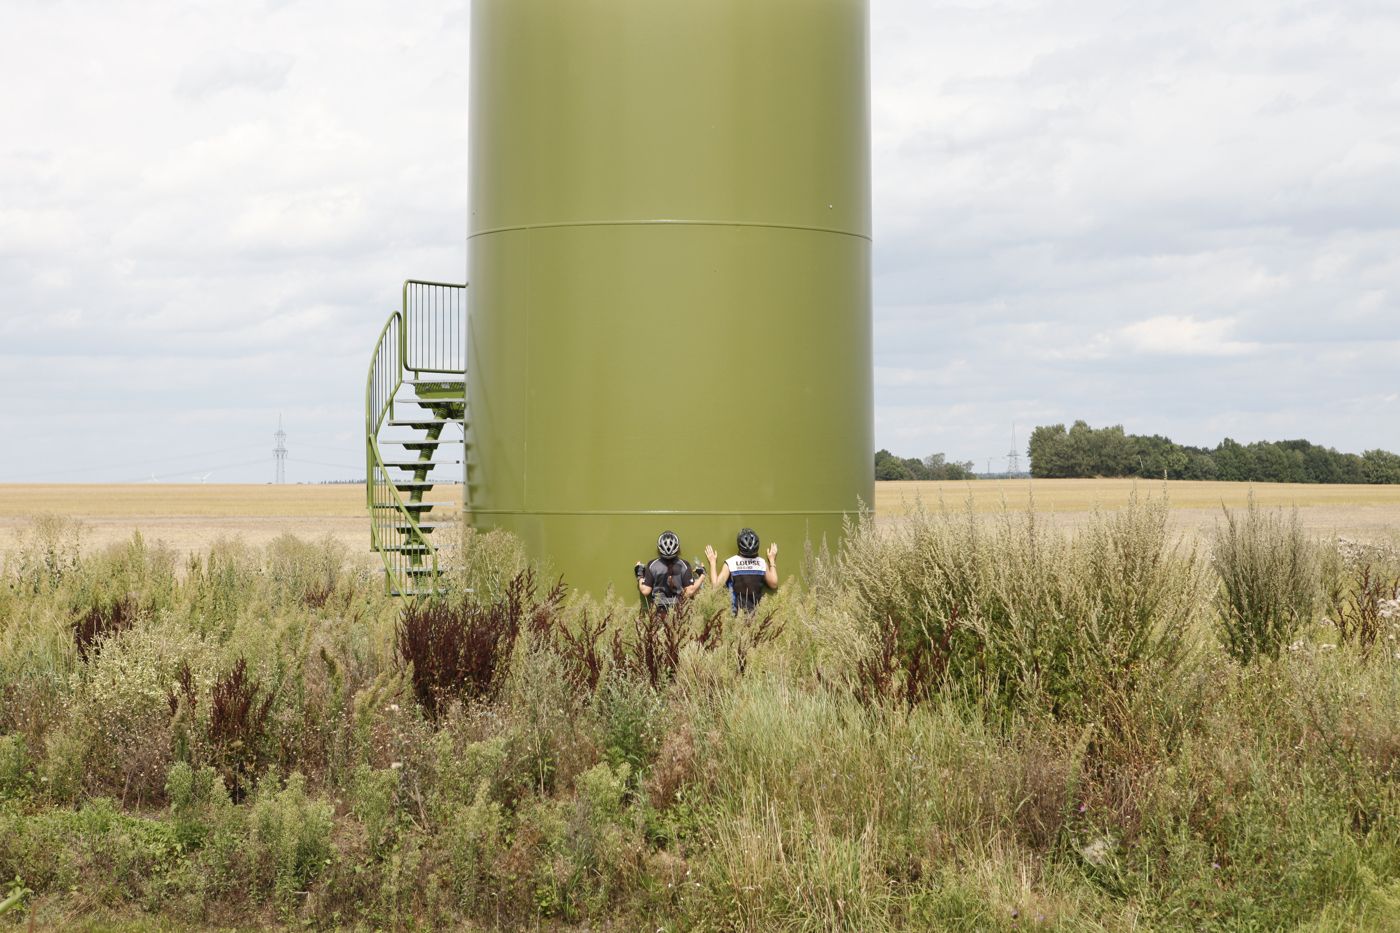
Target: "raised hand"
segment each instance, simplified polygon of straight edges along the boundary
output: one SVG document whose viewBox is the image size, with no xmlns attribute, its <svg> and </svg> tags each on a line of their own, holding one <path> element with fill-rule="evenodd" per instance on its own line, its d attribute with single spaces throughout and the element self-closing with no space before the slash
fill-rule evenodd
<svg viewBox="0 0 1400 933">
<path fill-rule="evenodd" d="M 711 545 L 706 545 L 704 552 L 707 559 L 712 566 L 714 565 L 717 559 L 717 553 Z"/>
<path fill-rule="evenodd" d="M 767 558 L 770 563 L 774 563 L 778 554 L 778 546 L 776 542 L 772 542 L 767 549 Z"/>
</svg>

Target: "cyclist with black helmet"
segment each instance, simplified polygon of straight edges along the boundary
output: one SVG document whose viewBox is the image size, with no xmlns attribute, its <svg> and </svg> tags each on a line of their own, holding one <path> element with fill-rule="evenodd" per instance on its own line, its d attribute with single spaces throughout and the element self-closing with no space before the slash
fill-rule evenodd
<svg viewBox="0 0 1400 933">
<path fill-rule="evenodd" d="M 730 590 L 732 611 L 736 614 L 741 610 L 753 612 L 768 589 L 777 589 L 779 582 L 776 560 L 778 551 L 776 543 L 769 544 L 766 560 L 759 555 L 760 540 L 751 528 L 743 528 L 737 536 L 738 555 L 728 558 L 719 569 L 716 564 L 717 553 L 712 546 L 706 546 L 705 554 L 708 561 L 711 583 L 716 586 L 724 585 Z"/>
<path fill-rule="evenodd" d="M 686 560 L 680 557 L 680 541 L 675 533 L 668 530 L 659 535 L 657 545 L 658 557 L 646 566 L 639 561 L 635 566 L 639 593 L 648 600 L 653 608 L 663 611 L 671 609 L 683 596 L 689 598 L 699 590 L 704 578 L 696 574 Z"/>
</svg>

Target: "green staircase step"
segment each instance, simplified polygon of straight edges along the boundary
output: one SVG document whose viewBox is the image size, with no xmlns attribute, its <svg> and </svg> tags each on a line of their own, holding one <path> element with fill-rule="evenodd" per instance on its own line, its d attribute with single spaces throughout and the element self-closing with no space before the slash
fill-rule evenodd
<svg viewBox="0 0 1400 933">
<path fill-rule="evenodd" d="M 425 511 L 437 507 L 448 507 L 457 508 L 461 505 L 456 502 L 432 501 L 434 502 L 407 502 L 403 503 L 403 508 L 409 511 Z M 380 510 L 397 510 L 399 506 L 392 504 L 375 504 L 372 508 Z"/>
<path fill-rule="evenodd" d="M 461 419 L 452 419 L 419 417 L 421 418 L 390 419 L 387 423 L 390 427 L 422 427 L 426 428 L 440 425 L 459 424 L 465 424 Z"/>
</svg>

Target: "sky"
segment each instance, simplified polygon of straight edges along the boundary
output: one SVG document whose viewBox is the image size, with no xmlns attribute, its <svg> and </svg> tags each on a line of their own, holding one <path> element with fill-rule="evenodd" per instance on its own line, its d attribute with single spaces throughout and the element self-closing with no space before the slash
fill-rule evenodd
<svg viewBox="0 0 1400 933">
<path fill-rule="evenodd" d="M 1199 445 L 1301 437 L 1346 451 L 1400 450 L 1400 24 L 1394 0 L 975 2 L 872 0 L 872 64 L 876 445 L 909 457 L 940 453 L 999 471 L 1036 425 L 1085 420 Z M 465 270 L 468 6 L 465 0 L 394 3 L 371 0 L 0 0 L 0 439 L 0 482 L 268 482 L 274 477 L 273 432 L 286 428 L 290 482 L 361 478 L 364 382 L 369 353 L 406 277 L 460 282 Z"/>
</svg>

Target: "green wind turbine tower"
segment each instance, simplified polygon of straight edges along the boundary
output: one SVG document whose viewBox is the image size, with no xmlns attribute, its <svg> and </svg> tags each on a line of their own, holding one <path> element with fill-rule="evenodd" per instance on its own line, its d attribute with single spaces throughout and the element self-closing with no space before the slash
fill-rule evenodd
<svg viewBox="0 0 1400 933">
<path fill-rule="evenodd" d="M 573 584 L 595 592 L 633 586 L 632 563 L 653 556 L 662 529 L 678 531 L 687 557 L 711 542 L 727 554 L 741 526 L 780 543 L 794 570 L 804 542 L 836 544 L 845 517 L 873 498 L 873 406 L 870 291 L 868 0 L 475 0 L 472 7 L 467 308 L 460 361 L 411 371 L 402 382 L 441 400 L 423 405 L 419 426 L 399 426 L 444 438 L 461 413 L 466 504 L 474 525 L 510 529 Z M 416 328 L 406 290 L 399 354 L 410 367 Z M 375 422 L 394 420 L 370 411 L 371 507 L 375 506 Z M 420 520 L 429 509 L 397 509 L 395 519 Z M 442 454 L 437 446 L 417 448 L 420 462 Z"/>
</svg>

